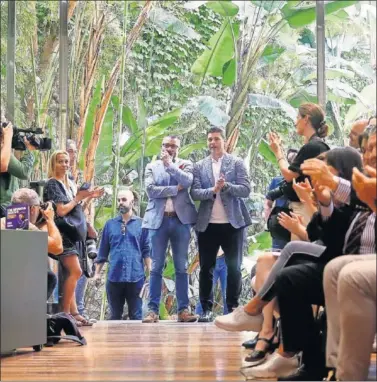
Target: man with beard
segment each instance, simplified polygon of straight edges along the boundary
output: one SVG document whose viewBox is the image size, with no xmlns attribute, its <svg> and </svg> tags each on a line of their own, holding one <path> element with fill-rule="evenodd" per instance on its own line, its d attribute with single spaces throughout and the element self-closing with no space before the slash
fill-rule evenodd
<svg viewBox="0 0 377 382">
<path fill-rule="evenodd" d="M 102 235 L 98 256 L 96 260 L 96 269 L 94 279 L 99 280 L 101 271 L 105 262 L 109 261 L 109 268 L 106 289 L 111 314 L 110 320 L 121 320 L 125 303 L 127 301 L 129 320 L 142 320 L 142 301 L 140 295 L 145 279 L 145 272 L 144 265 L 150 271 L 150 247 L 148 237 L 148 231 L 142 228 L 142 219 L 133 214 L 134 196 L 131 190 L 121 190 L 118 194 L 117 202 L 120 215 L 106 222 Z"/>
<path fill-rule="evenodd" d="M 156 323 L 159 319 L 159 309 L 161 296 L 162 278 L 169 242 L 171 246 L 175 273 L 175 286 L 177 301 L 178 322 L 197 322 L 197 316 L 191 313 L 189 304 L 188 261 L 188 251 L 191 234 L 191 227 L 196 221 L 196 211 L 195 206 L 189 195 L 188 190 L 191 186 L 193 178 L 192 171 L 193 166 L 191 162 L 178 157 L 180 142 L 179 138 L 175 136 L 168 136 L 163 138 L 160 159 L 148 164 L 145 171 L 145 184 L 148 201 L 143 223 L 143 227 L 149 230 L 152 254 L 152 265 L 150 281 L 148 311 L 143 319 L 143 323 Z"/>
</svg>

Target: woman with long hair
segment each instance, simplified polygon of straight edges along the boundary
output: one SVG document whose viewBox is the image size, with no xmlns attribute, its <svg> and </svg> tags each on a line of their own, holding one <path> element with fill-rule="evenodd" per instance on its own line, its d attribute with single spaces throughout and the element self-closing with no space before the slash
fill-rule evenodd
<svg viewBox="0 0 377 382">
<path fill-rule="evenodd" d="M 78 190 L 76 185 L 69 177 L 70 164 L 69 163 L 69 155 L 66 151 L 58 150 L 53 153 L 50 158 L 48 168 L 48 175 L 49 179 L 44 189 L 43 197 L 45 201 L 53 201 L 56 206 L 56 217 L 63 217 L 69 215 L 73 209 L 85 199 L 90 199 L 97 198 L 103 195 L 103 189 L 97 188 L 93 190 L 88 189 L 82 190 Z M 63 240 L 63 253 L 56 257 L 50 254 L 50 257 L 60 261 L 64 270 L 63 279 L 64 279 L 63 286 L 61 306 L 61 310 L 66 313 L 71 314 L 79 325 L 85 325 L 89 326 L 92 324 L 78 313 L 75 296 L 75 290 L 77 282 L 82 273 L 78 257 L 83 253 L 85 247 L 83 242 L 75 242 L 64 232 L 60 230 Z"/>
</svg>

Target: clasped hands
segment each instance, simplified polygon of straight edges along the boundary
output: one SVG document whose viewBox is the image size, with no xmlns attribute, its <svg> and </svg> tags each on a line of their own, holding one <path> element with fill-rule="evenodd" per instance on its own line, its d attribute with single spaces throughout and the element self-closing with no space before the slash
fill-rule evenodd
<svg viewBox="0 0 377 382">
<path fill-rule="evenodd" d="M 215 185 L 213 189 L 213 193 L 219 193 L 224 187 L 226 185 L 225 178 L 224 174 L 220 174 L 220 176 L 218 180 L 217 180 Z"/>
</svg>

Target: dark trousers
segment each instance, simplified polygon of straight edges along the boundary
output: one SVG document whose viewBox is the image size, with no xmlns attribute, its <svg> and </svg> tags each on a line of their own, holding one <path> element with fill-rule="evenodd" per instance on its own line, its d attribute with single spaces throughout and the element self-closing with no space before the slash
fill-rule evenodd
<svg viewBox="0 0 377 382">
<path fill-rule="evenodd" d="M 121 320 L 122 318 L 125 303 L 127 302 L 129 317 L 130 320 L 142 320 L 142 300 L 139 295 L 143 286 L 144 282 L 144 278 L 143 278 L 136 282 L 112 282 L 108 280 L 106 286 L 107 296 L 111 313 L 110 320 Z"/>
<path fill-rule="evenodd" d="M 49 269 L 48 268 L 47 281 L 47 300 L 50 298 L 57 284 L 57 278 L 54 272 Z"/>
<path fill-rule="evenodd" d="M 325 368 L 325 355 L 323 351 L 322 340 L 320 334 L 319 327 L 313 315 L 312 304 L 317 305 L 324 305 L 323 274 L 325 264 L 321 263 L 308 262 L 287 266 L 279 272 L 276 279 L 275 288 L 280 314 L 283 345 L 286 352 L 303 352 L 303 362 L 307 369 L 315 373 L 321 373 Z"/>
<path fill-rule="evenodd" d="M 230 224 L 209 224 L 205 232 L 198 232 L 199 260 L 200 260 L 199 291 L 200 301 L 204 311 L 212 310 L 213 304 L 213 271 L 216 264 L 216 260 L 220 245 L 224 253 L 228 272 L 227 277 L 227 283 L 226 300 L 228 313 L 238 306 L 238 301 L 241 291 L 242 286 L 241 281 L 242 276 L 241 271 L 243 244 L 243 238 L 244 228 L 236 229 Z"/>
</svg>

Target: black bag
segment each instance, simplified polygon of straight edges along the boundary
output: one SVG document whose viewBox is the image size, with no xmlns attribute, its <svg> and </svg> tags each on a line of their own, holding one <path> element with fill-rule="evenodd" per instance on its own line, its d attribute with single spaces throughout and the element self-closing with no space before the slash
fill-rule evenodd
<svg viewBox="0 0 377 382">
<path fill-rule="evenodd" d="M 47 321 L 47 341 L 54 344 L 58 343 L 62 339 L 70 340 L 78 343 L 81 345 L 86 345 L 87 343 L 85 338 L 81 334 L 78 328 L 74 319 L 69 315 L 63 312 L 54 315 L 48 316 Z M 64 330 L 65 335 L 60 334 Z"/>
<path fill-rule="evenodd" d="M 87 234 L 87 225 L 86 218 L 81 205 L 77 205 L 71 211 L 68 215 L 62 217 L 56 216 L 55 221 L 56 225 L 60 232 L 66 236 L 73 242 L 85 242 Z"/>
<path fill-rule="evenodd" d="M 287 207 L 283 207 L 275 206 L 272 210 L 267 221 L 267 226 L 270 233 L 273 239 L 279 240 L 283 240 L 287 242 L 291 241 L 291 234 L 288 230 L 281 226 L 277 219 L 279 214 L 283 212 L 290 216 L 292 211 L 291 209 Z"/>
</svg>

